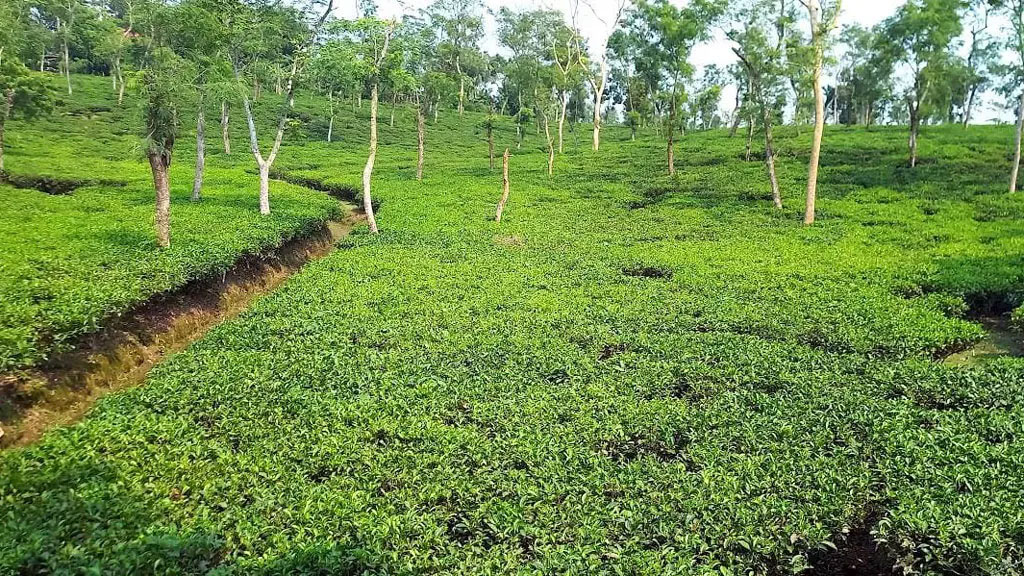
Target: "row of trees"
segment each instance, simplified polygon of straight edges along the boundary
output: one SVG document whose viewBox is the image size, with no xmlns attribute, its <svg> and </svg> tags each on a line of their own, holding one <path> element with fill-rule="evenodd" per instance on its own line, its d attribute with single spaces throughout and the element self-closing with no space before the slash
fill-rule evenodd
<svg viewBox="0 0 1024 576">
<path fill-rule="evenodd" d="M 490 112 L 486 124 L 493 162 L 493 130 L 497 115 L 512 116 L 521 139 L 530 126 L 547 141 L 548 173 L 554 172 L 556 155 L 564 153 L 565 124 L 592 120 L 594 151 L 600 150 L 602 123 L 618 116 L 634 130 L 654 129 L 665 138 L 667 172 L 675 173 L 675 140 L 687 130 L 746 125 L 748 157 L 756 134 L 763 138 L 764 161 L 774 204 L 781 208 L 783 200 L 776 173 L 773 128 L 787 118 L 798 124 L 814 124 L 804 222 L 813 223 L 820 146 L 825 123 L 907 123 L 909 163 L 915 167 L 920 126 L 930 121 L 969 124 L 981 93 L 992 87 L 1019 101 L 1018 118 L 1024 118 L 1024 0 L 910 0 L 877 28 L 847 27 L 836 34 L 840 0 L 691 0 L 684 8 L 669 0 L 615 0 L 596 9 L 580 0 L 568 0 L 567 11 L 500 9 L 495 15 L 502 54 L 489 56 L 481 48 L 485 9 L 482 0 L 436 0 L 424 10 L 391 19 L 380 18 L 372 0 L 360 0 L 357 19 L 333 19 L 333 0 L 309 0 L 303 6 L 264 0 L 6 0 L 0 9 L 0 87 L 8 97 L 3 119 L 23 108 L 26 112 L 44 109 L 45 90 L 29 81 L 29 68 L 63 73 L 69 98 L 73 96 L 72 70 L 107 75 L 120 103 L 127 85 L 138 86 L 144 102 L 145 145 L 157 192 L 158 237 L 167 245 L 168 173 L 179 125 L 188 107 L 195 111 L 197 159 L 192 197 L 201 199 L 206 143 L 206 109 L 219 102 L 222 146 L 230 154 L 230 112 L 240 104 L 249 133 L 249 146 L 260 175 L 260 212 L 270 213 L 269 180 L 300 84 L 327 97 L 328 140 L 332 139 L 335 107 L 345 100 L 370 105 L 369 152 L 363 176 L 363 202 L 372 231 L 377 230 L 369 193 L 376 154 L 379 100 L 411 102 L 417 111 L 418 178 L 422 178 L 425 149 L 425 118 L 449 108 L 461 117 L 468 108 Z M 717 30 L 725 32 L 738 61 L 727 69 L 711 66 L 698 75 L 690 62 L 691 49 Z M 595 13 L 609 34 L 586 41 L 578 24 L 582 10 Z M 723 88 L 730 83 L 737 88 L 735 108 L 727 114 L 718 109 Z M 269 146 L 261 142 L 260 118 L 274 117 Z M 836 84 L 823 88 L 823 68 L 835 67 Z M 1007 31 L 993 25 L 997 15 L 1012 24 Z M 969 39 L 965 57 L 959 56 L 964 31 Z M 840 43 L 843 56 L 836 62 L 830 57 Z M 0 122 L 0 167 L 3 128 Z"/>
</svg>

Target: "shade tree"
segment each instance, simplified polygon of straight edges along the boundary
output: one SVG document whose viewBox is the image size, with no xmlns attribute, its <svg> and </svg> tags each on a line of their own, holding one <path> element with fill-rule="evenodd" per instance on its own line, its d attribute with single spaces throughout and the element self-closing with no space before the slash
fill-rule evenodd
<svg viewBox="0 0 1024 576">
<path fill-rule="evenodd" d="M 815 208 L 817 192 L 819 161 L 825 121 L 825 97 L 822 85 L 822 75 L 826 53 L 832 42 L 832 33 L 836 28 L 842 4 L 842 0 L 801 0 L 808 13 L 808 20 L 810 27 L 810 56 L 809 69 L 814 105 L 814 127 L 809 164 L 804 220 L 804 224 L 812 224 L 815 219 Z M 801 51 L 801 56 L 807 53 Z"/>
<path fill-rule="evenodd" d="M 362 176 L 362 204 L 371 233 L 378 233 L 378 227 L 372 205 L 371 184 L 378 146 L 378 120 L 379 98 L 382 86 L 395 85 L 402 82 L 401 77 L 405 74 L 400 44 L 396 39 L 400 35 L 398 22 L 394 20 L 383 20 L 371 15 L 355 20 L 343 20 L 335 22 L 328 29 L 329 38 L 326 45 L 347 53 L 352 60 L 352 70 L 361 83 L 369 88 L 370 99 L 369 146 L 367 159 Z"/>
<path fill-rule="evenodd" d="M 230 0 L 232 4 L 228 28 L 229 43 L 228 56 L 246 117 L 251 150 L 259 170 L 259 208 L 262 215 L 270 215 L 269 181 L 270 171 L 279 151 L 291 111 L 294 107 L 294 98 L 300 75 L 309 59 L 311 49 L 331 13 L 334 0 L 327 0 L 325 5 L 315 0 L 301 10 L 284 7 L 272 0 L 260 0 L 255 3 L 243 4 L 235 0 Z M 269 55 L 274 53 L 275 48 L 289 56 L 281 70 L 284 78 L 283 97 L 277 115 L 277 125 L 273 141 L 265 156 L 261 150 L 252 100 L 259 97 L 258 83 Z M 257 87 L 251 97 L 246 78 L 255 82 Z M 308 18 L 314 19 L 306 24 Z"/>
<path fill-rule="evenodd" d="M 438 34 L 438 63 L 441 69 L 453 82 L 457 89 L 457 103 L 459 116 L 463 115 L 467 94 L 467 82 L 480 75 L 481 71 L 486 67 L 487 61 L 479 46 L 484 33 L 483 14 L 483 5 L 481 0 L 436 0 L 427 8 L 426 13 L 431 25 Z"/>
<path fill-rule="evenodd" d="M 689 60 L 691 50 L 696 43 L 709 37 L 712 24 L 721 14 L 721 3 L 705 0 L 696 0 L 681 9 L 669 0 L 638 0 L 629 14 L 630 27 L 639 32 L 638 37 L 644 44 L 641 49 L 644 55 L 651 59 L 652 72 L 653 91 L 662 102 L 664 112 L 668 174 L 675 175 L 674 142 L 677 116 L 686 96 L 684 82 L 693 74 L 693 68 Z"/>
<path fill-rule="evenodd" d="M 965 128 L 969 125 L 981 93 L 991 86 L 994 70 L 999 64 L 1001 47 L 992 34 L 992 13 L 994 7 L 990 0 L 970 0 L 968 10 L 964 20 L 966 30 L 970 37 L 967 56 L 964 65 L 966 74 L 954 94 L 954 105 L 959 111 L 959 121 Z"/>
<path fill-rule="evenodd" d="M 1024 0 L 991 0 L 991 6 L 1007 21 L 1000 44 L 1008 59 L 995 66 L 994 71 L 1003 79 L 998 90 L 1016 110 L 1016 124 L 1011 172 L 1009 186 L 1010 193 L 1017 192 L 1019 170 L 1021 158 L 1022 138 L 1024 131 Z"/>
<path fill-rule="evenodd" d="M 318 92 L 326 97 L 327 103 L 328 127 L 325 141 L 332 142 L 336 113 L 336 100 L 341 101 L 347 96 L 354 102 L 363 88 L 350 47 L 334 42 L 328 42 L 318 47 L 308 66 L 309 85 Z"/>
<path fill-rule="evenodd" d="M 196 124 L 196 163 L 193 182 L 192 200 L 197 202 L 201 199 L 206 157 L 206 108 L 209 101 L 221 103 L 222 123 L 226 113 L 224 106 L 233 93 L 232 70 L 230 64 L 230 39 L 228 21 L 220 10 L 221 0 L 184 0 L 174 8 L 175 18 L 169 23 L 171 34 L 168 41 L 170 46 L 182 59 L 187 66 L 189 81 L 183 85 L 194 96 Z M 225 148 L 229 146 L 225 140 Z"/>
<path fill-rule="evenodd" d="M 583 44 L 583 37 L 579 23 L 580 0 L 571 0 L 571 13 L 574 36 L 578 43 L 576 53 L 580 60 L 579 65 L 581 69 L 586 71 L 585 78 L 590 86 L 593 99 L 593 138 L 592 145 L 594 152 L 600 149 L 600 134 L 605 97 L 605 92 L 608 87 L 609 73 L 609 40 L 618 28 L 626 14 L 630 0 L 612 0 L 608 11 L 599 10 L 592 4 L 584 0 L 587 7 L 604 28 L 604 35 L 593 38 L 594 42 L 593 50 L 596 58 L 590 58 Z"/>
<path fill-rule="evenodd" d="M 893 62 L 890 52 L 883 50 L 882 27 L 868 28 L 857 25 L 848 25 L 841 30 L 838 39 L 843 48 L 843 55 L 839 64 L 837 94 L 837 107 L 839 111 L 839 122 L 846 125 L 862 124 L 869 126 L 884 115 L 894 92 L 892 77 Z"/>
<path fill-rule="evenodd" d="M 901 93 L 909 118 L 909 135 L 908 142 L 910 167 L 916 167 L 918 160 L 918 141 L 922 120 L 927 113 L 925 107 L 929 102 L 929 94 L 944 81 L 942 71 L 955 41 L 962 31 L 960 16 L 962 0 L 908 0 L 894 15 L 883 22 L 880 37 L 883 49 L 896 65 L 895 73 L 899 75 L 906 73 L 907 81 L 903 83 Z"/>
<path fill-rule="evenodd" d="M 0 180 L 5 176 L 4 156 L 7 124 L 11 118 L 31 118 L 49 112 L 52 107 L 52 92 L 46 80 L 38 73 L 32 72 L 16 58 L 8 57 L 0 62 L 0 133 Z"/>
<path fill-rule="evenodd" d="M 140 85 L 145 131 L 143 135 L 143 147 L 150 165 L 155 192 L 155 229 L 158 246 L 165 248 L 170 247 L 170 168 L 179 128 L 179 100 L 184 84 L 183 79 L 186 75 L 182 61 L 170 50 L 162 46 L 157 46 L 148 53 L 141 76 Z"/>
<path fill-rule="evenodd" d="M 776 171 L 773 126 L 781 116 L 781 110 L 785 103 L 786 38 L 792 23 L 785 3 L 772 0 L 746 0 L 733 3 L 726 27 L 726 35 L 748 78 L 751 98 L 758 112 L 758 118 L 764 137 L 764 159 L 769 178 L 773 203 L 776 208 L 782 209 L 782 199 Z"/>
</svg>

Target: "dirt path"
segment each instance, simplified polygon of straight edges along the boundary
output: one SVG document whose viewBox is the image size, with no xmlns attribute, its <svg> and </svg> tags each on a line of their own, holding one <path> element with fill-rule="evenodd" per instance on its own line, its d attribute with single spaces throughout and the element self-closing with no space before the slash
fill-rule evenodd
<svg viewBox="0 0 1024 576">
<path fill-rule="evenodd" d="M 318 232 L 287 242 L 269 255 L 243 258 L 229 271 L 221 277 L 194 282 L 170 294 L 152 299 L 98 332 L 84 339 L 73 351 L 54 359 L 46 367 L 16 378 L 0 379 L 0 449 L 32 443 L 49 429 L 78 421 L 103 395 L 143 383 L 152 368 L 166 357 L 203 337 L 208 330 L 246 310 L 256 298 L 275 289 L 304 266 L 333 252 L 337 240 L 346 236 L 365 217 L 354 205 L 346 203 L 347 215 L 344 219 L 327 223 Z"/>
</svg>

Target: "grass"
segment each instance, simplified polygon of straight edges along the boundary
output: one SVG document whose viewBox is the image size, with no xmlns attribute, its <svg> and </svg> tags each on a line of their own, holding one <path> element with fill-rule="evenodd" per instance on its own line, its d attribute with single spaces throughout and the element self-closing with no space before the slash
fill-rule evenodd
<svg viewBox="0 0 1024 576">
<path fill-rule="evenodd" d="M 663 176 L 661 143 L 653 134 L 631 144 L 627 131 L 609 127 L 600 154 L 587 150 L 583 126 L 548 180 L 541 138 L 531 133 L 512 161 L 512 194 L 501 226 L 492 222 L 501 176 L 488 170 L 485 144 L 475 114 L 429 126 L 426 179 L 414 182 L 414 124 L 402 109 L 394 129 L 384 125 L 375 183 L 382 235 L 357 230 L 333 253 L 154 371 L 144 387 L 105 398 L 81 424 L 49 433 L 39 444 L 0 455 L 0 571 L 222 574 L 789 573 L 847 554 L 927 574 L 1020 572 L 1024 556 L 1024 359 L 1005 358 L 959 368 L 935 362 L 984 335 L 974 316 L 1006 313 L 1020 304 L 1024 286 L 1024 198 L 1004 193 L 1011 129 L 1004 127 L 926 127 L 919 170 L 905 169 L 901 129 L 828 129 L 823 161 L 819 223 L 800 225 L 808 130 L 780 129 L 779 148 L 785 211 L 771 209 L 762 164 L 742 162 L 744 141 L 721 132 L 690 134 L 679 144 L 679 179 Z M 317 100 L 299 101 L 300 118 L 277 162 L 283 177 L 352 187 L 363 163 L 362 116 L 348 112 L 334 124 L 343 140 L 327 145 Z M 215 160 L 228 172 L 250 169 L 251 158 L 239 154 Z M 502 127 L 498 144 L 515 146 L 512 126 Z M 857 550 L 852 534 L 870 533 L 872 545 Z"/>
</svg>

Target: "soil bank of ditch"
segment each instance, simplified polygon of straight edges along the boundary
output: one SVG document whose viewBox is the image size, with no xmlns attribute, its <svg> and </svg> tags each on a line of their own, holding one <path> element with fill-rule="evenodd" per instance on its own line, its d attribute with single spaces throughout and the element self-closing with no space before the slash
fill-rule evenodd
<svg viewBox="0 0 1024 576">
<path fill-rule="evenodd" d="M 315 232 L 289 241 L 268 254 L 243 257 L 225 274 L 192 282 L 181 288 L 149 300 L 97 332 L 84 337 L 72 351 L 54 358 L 43 367 L 24 374 L 0 377 L 0 449 L 33 443 L 48 429 L 77 421 L 102 396 L 143 382 L 151 369 L 168 355 L 181 350 L 202 337 L 208 330 L 246 310 L 256 298 L 275 289 L 309 262 L 322 258 L 333 251 L 338 240 L 346 236 L 365 216 L 353 205 L 346 203 L 347 215 L 343 220 L 327 222 Z"/>
</svg>

